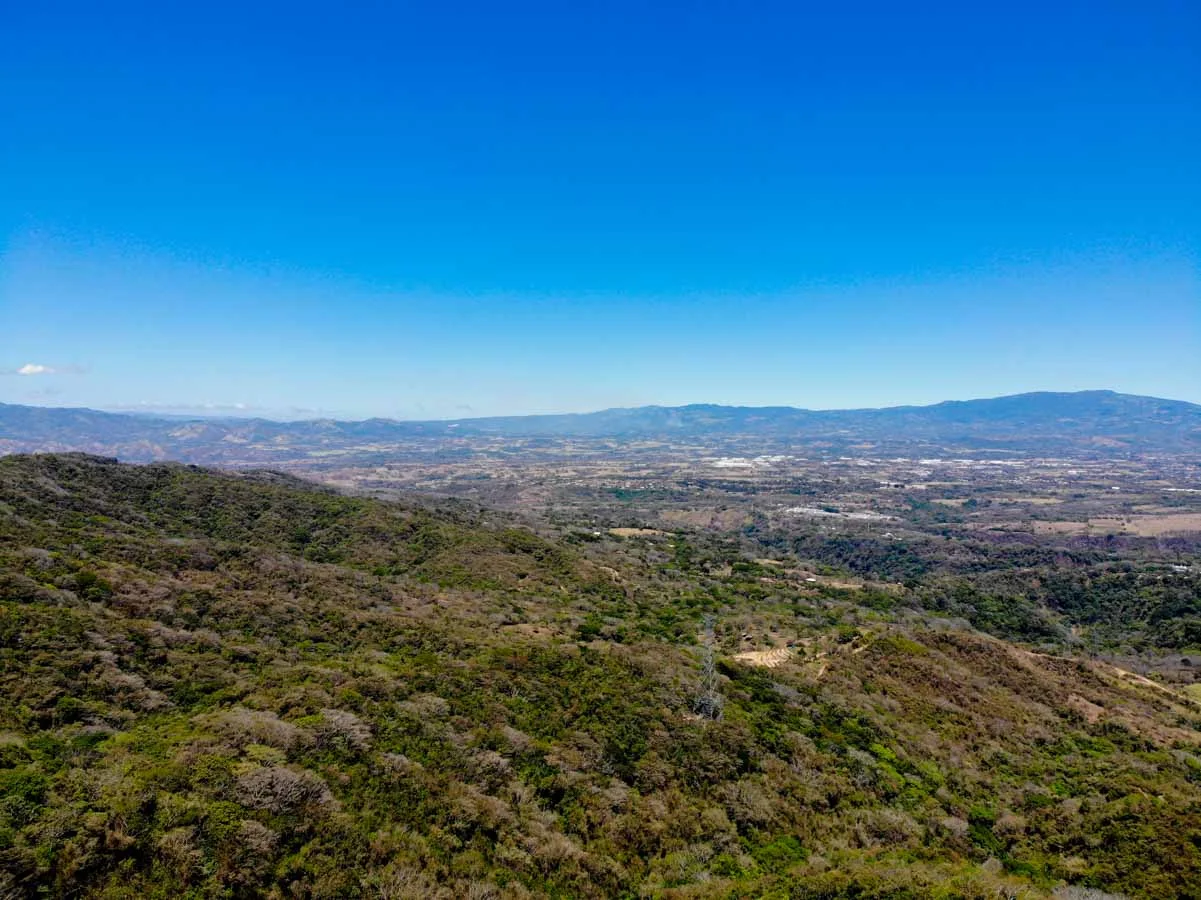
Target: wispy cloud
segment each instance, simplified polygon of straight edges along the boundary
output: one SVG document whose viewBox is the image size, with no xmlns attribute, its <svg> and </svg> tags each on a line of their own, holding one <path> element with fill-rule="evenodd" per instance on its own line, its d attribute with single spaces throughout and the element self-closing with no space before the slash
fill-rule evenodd
<svg viewBox="0 0 1201 900">
<path fill-rule="evenodd" d="M 34 376 L 65 374 L 77 375 L 86 373 L 82 366 L 72 365 L 50 365 L 39 363 L 28 362 L 16 368 L 8 369 L 0 369 L 0 374 L 29 377 Z"/>
</svg>

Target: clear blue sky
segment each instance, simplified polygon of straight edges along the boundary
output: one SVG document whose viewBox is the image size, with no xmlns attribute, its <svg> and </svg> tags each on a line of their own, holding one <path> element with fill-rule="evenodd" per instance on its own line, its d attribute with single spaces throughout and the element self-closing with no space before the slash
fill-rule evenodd
<svg viewBox="0 0 1201 900">
<path fill-rule="evenodd" d="M 418 417 L 588 409 L 647 403 L 717 402 L 831 407 L 919 403 L 1038 389 L 1108 388 L 1201 401 L 1201 9 L 1193 0 L 1069 3 L 369 3 L 45 3 L 6 3 L 0 23 L 0 401 L 96 407 Z"/>
</svg>

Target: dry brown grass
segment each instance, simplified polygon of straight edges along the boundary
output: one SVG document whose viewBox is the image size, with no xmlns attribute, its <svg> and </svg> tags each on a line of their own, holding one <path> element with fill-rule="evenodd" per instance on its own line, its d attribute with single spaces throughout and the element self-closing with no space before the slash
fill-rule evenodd
<svg viewBox="0 0 1201 900">
<path fill-rule="evenodd" d="M 1035 534 L 1096 534 L 1119 533 L 1132 534 L 1144 537 L 1153 537 L 1180 532 L 1201 532 L 1201 513 L 1174 513 L 1163 515 L 1102 516 L 1090 518 L 1087 522 L 1073 521 L 1038 521 L 1029 523 Z"/>
<path fill-rule="evenodd" d="M 1169 515 L 1147 516 L 1136 516 L 1129 519 L 1128 529 L 1141 536 L 1153 537 L 1174 532 L 1196 532 L 1201 531 L 1201 513 L 1178 513 Z"/>
<path fill-rule="evenodd" d="M 771 650 L 749 651 L 736 654 L 733 658 L 738 661 L 749 665 L 768 668 L 777 668 L 789 660 L 792 652 L 787 648 L 776 648 Z"/>
</svg>

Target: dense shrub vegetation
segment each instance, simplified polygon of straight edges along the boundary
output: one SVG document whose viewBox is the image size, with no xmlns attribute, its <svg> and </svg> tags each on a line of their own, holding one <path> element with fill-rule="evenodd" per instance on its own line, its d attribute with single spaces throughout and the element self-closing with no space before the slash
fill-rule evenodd
<svg viewBox="0 0 1201 900">
<path fill-rule="evenodd" d="M 458 504 L 430 507 L 346 497 L 277 475 L 222 475 L 172 464 L 134 467 L 77 455 L 0 458 L 0 897 L 770 897 L 1084 897 L 1088 888 L 1141 897 L 1201 897 L 1201 709 L 1186 697 L 1097 663 L 1037 652 L 950 625 L 932 609 L 1035 640 L 1054 640 L 1063 630 L 1053 612 L 1083 620 L 1114 615 L 1108 592 L 1141 598 L 1133 614 L 1156 634 L 1188 634 L 1197 612 L 1190 589 L 1121 571 L 1040 579 L 1037 588 L 974 578 L 966 567 L 930 567 L 920 548 L 797 545 L 798 556 L 917 581 L 910 593 L 791 586 L 728 540 L 624 541 L 538 531 L 515 519 Z M 698 679 L 697 634 L 703 614 L 718 614 L 723 718 L 705 721 L 692 714 Z M 794 661 L 769 670 L 733 659 L 743 628 L 793 641 Z"/>
</svg>

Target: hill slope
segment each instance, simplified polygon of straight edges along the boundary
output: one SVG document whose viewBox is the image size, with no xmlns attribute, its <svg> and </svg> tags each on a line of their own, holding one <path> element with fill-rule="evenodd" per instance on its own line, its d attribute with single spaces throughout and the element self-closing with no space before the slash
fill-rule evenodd
<svg viewBox="0 0 1201 900">
<path fill-rule="evenodd" d="M 272 474 L 224 475 L 177 465 L 134 467 L 78 455 L 0 459 L 0 895 L 398 897 L 1041 897 L 1070 882 L 1142 897 L 1201 897 L 1201 709 L 1185 697 L 1098 663 L 1041 655 L 971 632 L 940 630 L 924 618 L 871 613 L 871 593 L 764 593 L 728 564 L 707 575 L 621 542 L 539 534 L 489 512 L 350 499 Z M 719 624 L 720 722 L 693 715 L 699 669 L 692 636 L 706 610 L 731 623 L 774 608 L 799 638 L 766 670 L 724 655 L 727 625 Z"/>
<path fill-rule="evenodd" d="M 701 443 L 740 438 L 769 447 L 813 445 L 829 452 L 856 452 L 866 440 L 878 452 L 920 453 L 934 450 L 1053 454 L 1201 453 L 1201 405 L 1093 390 L 1079 393 L 1042 393 L 914 407 L 816 412 L 786 407 L 759 408 L 704 405 L 607 410 L 583 414 L 466 419 L 447 422 L 401 422 L 379 419 L 351 422 L 326 420 L 284 423 L 259 419 L 186 421 L 77 410 L 0 405 L 0 452 L 85 451 L 140 461 L 171 458 L 204 463 L 280 462 L 335 452 L 379 452 L 401 443 L 433 446 L 499 438 L 688 440 Z"/>
</svg>

